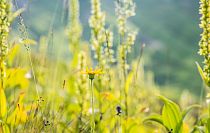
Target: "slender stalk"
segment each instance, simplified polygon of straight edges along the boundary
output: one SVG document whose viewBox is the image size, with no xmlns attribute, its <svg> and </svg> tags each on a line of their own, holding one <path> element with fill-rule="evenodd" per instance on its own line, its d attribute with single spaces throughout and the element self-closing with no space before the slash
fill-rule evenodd
<svg viewBox="0 0 210 133">
<path fill-rule="evenodd" d="M 90 79 L 90 83 L 91 93 L 91 102 L 92 112 L 91 125 L 91 133 L 94 133 L 95 131 L 95 117 L 94 114 L 95 116 L 94 112 L 95 114 L 94 107 L 94 94 L 93 83 L 93 79 Z"/>
<path fill-rule="evenodd" d="M 121 120 L 122 122 L 121 117 L 122 116 L 119 116 L 118 121 L 118 133 L 122 133 Z"/>
<path fill-rule="evenodd" d="M 135 77 L 134 82 L 135 80 L 134 84 L 135 83 L 138 77 L 138 73 L 140 62 L 141 64 L 141 59 L 143 55 L 145 44 L 142 44 L 141 46 L 140 53 L 137 64 Z"/>
<path fill-rule="evenodd" d="M 128 117 L 128 96 L 126 92 L 125 93 L 125 109 L 126 121 Z"/>
<path fill-rule="evenodd" d="M 4 85 L 4 78 L 3 80 L 4 76 L 4 70 L 1 60 L 0 62 L 0 72 L 1 76 L 0 81 L 0 89 L 2 89 Z"/>
<path fill-rule="evenodd" d="M 124 84 L 123 89 L 124 87 L 124 93 L 125 99 L 124 103 L 125 107 L 125 110 L 126 120 L 128 116 L 128 104 L 127 99 L 128 101 L 127 97 L 126 88 L 125 86 L 127 77 L 127 71 L 126 67 L 127 61 L 127 52 L 124 48 L 123 52 L 124 56 L 122 57 L 123 63 L 123 70 Z M 122 38 L 125 38 L 125 35 L 122 35 Z M 124 42 L 123 45 L 125 45 Z"/>
</svg>

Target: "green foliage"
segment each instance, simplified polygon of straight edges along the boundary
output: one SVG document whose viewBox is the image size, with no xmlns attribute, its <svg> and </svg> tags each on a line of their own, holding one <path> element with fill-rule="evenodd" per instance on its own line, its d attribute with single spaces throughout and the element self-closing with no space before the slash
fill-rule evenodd
<svg viewBox="0 0 210 133">
<path fill-rule="evenodd" d="M 145 71 L 144 58 L 142 58 L 143 48 L 138 60 L 134 58 L 130 58 L 137 36 L 137 29 L 130 23 L 129 18 L 136 15 L 135 12 L 137 4 L 132 0 L 120 0 L 115 2 L 116 14 L 116 21 L 118 33 L 113 25 L 107 27 L 109 23 L 109 15 L 105 13 L 103 6 L 104 1 L 96 0 L 91 0 L 91 15 L 89 20 L 90 30 L 90 41 L 84 43 L 83 29 L 84 25 L 80 21 L 80 6 L 84 1 L 74 0 L 64 1 L 63 5 L 69 20 L 68 28 L 56 28 L 60 20 L 59 11 L 61 4 L 59 0 L 56 6 L 52 21 L 49 27 L 49 32 L 47 37 L 40 37 L 40 41 L 29 39 L 30 33 L 30 26 L 37 22 L 28 21 L 23 13 L 23 9 L 19 9 L 13 14 L 5 7 L 5 3 L 9 8 L 11 3 L 7 3 L 3 0 L 0 11 L 9 21 L 19 16 L 18 25 L 20 37 L 16 34 L 10 37 L 8 32 L 9 26 L 8 21 L 1 23 L 0 27 L 5 33 L 0 34 L 0 39 L 3 43 L 0 44 L 1 70 L 3 73 L 1 77 L 3 85 L 0 88 L 0 133 L 5 132 L 15 132 L 19 133 L 36 132 L 100 132 L 104 133 L 113 132 L 133 133 L 141 131 L 142 133 L 163 132 L 185 133 L 190 131 L 190 129 L 201 130 L 204 132 L 209 132 L 209 117 L 203 117 L 195 111 L 190 116 L 189 120 L 185 118 L 193 108 L 199 107 L 196 105 L 192 105 L 187 108 L 181 103 L 183 109 L 181 110 L 179 105 L 168 99 L 162 96 L 158 96 L 164 104 L 162 110 L 161 115 L 150 115 L 160 110 L 161 105 L 155 96 L 163 93 L 155 83 L 153 73 Z M 41 16 L 38 24 L 44 27 L 41 23 L 45 17 L 48 18 L 49 14 L 35 12 L 37 16 Z M 143 122 L 154 121 L 163 126 L 145 125 Z M 33 31 L 42 33 L 43 29 L 36 27 Z M 207 114 L 205 105 L 201 110 L 203 115 Z M 67 29 L 68 35 L 63 38 L 65 29 Z M 172 94 L 178 99 L 179 97 L 173 91 Z M 197 118 L 199 116 L 200 121 L 193 123 Z M 71 60 L 68 60 L 69 55 L 72 55 Z M 49 1 L 45 1 L 39 3 L 40 5 L 44 3 Z M 203 72 L 198 64 L 199 71 Z M 49 6 L 55 2 L 50 1 Z M 17 9 L 19 4 L 15 2 Z M 70 46 L 70 52 L 66 49 Z M 188 101 L 188 98 L 181 98 Z M 95 61 L 92 55 L 95 55 Z M 13 26 L 16 27 L 16 22 Z"/>
<path fill-rule="evenodd" d="M 210 87 L 210 82 L 209 84 L 208 80 L 203 71 L 199 64 L 196 62 L 197 68 L 202 79 L 208 87 L 209 85 Z"/>
<path fill-rule="evenodd" d="M 152 115 L 147 118 L 144 120 L 145 122 L 149 121 L 153 121 L 158 123 L 165 127 L 168 132 L 171 132 L 169 131 L 176 133 L 182 133 L 187 132 L 183 130 L 183 127 L 184 119 L 191 109 L 192 111 L 192 109 L 200 106 L 196 105 L 193 105 L 188 108 L 186 108 L 182 113 L 180 109 L 180 108 L 177 104 L 170 100 L 162 96 L 159 96 L 159 97 L 164 103 L 163 109 L 162 110 L 162 114 L 160 115 Z"/>
</svg>

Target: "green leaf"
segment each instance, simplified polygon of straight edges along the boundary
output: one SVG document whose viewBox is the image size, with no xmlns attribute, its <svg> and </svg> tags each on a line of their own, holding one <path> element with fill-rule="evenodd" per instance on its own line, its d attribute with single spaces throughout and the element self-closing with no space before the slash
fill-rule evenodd
<svg viewBox="0 0 210 133">
<path fill-rule="evenodd" d="M 164 106 L 162 112 L 162 116 L 163 124 L 169 129 L 173 129 L 174 133 L 180 133 L 182 129 L 182 124 L 180 124 L 182 119 L 181 112 L 179 106 L 175 103 L 168 99 L 162 96 L 159 96 L 162 101 L 164 102 Z"/>
<path fill-rule="evenodd" d="M 21 14 L 24 10 L 22 7 L 21 9 L 20 9 L 15 12 L 10 16 L 10 20 L 13 21 L 17 16 Z"/>
<path fill-rule="evenodd" d="M 125 85 L 125 91 L 128 95 L 128 93 L 130 86 L 130 85 L 133 80 L 132 81 L 134 73 L 132 72 L 130 72 L 127 77 Z"/>
<path fill-rule="evenodd" d="M 189 112 L 194 108 L 197 108 L 201 106 L 198 105 L 194 105 L 190 106 L 183 111 L 182 113 L 182 117 L 181 121 L 177 124 L 176 129 L 176 130 L 178 133 L 182 132 L 182 127 L 184 119 Z"/>
<path fill-rule="evenodd" d="M 183 110 L 185 111 L 182 112 L 182 120 L 184 120 L 184 119 L 189 112 L 193 109 L 196 108 L 200 108 L 202 106 L 198 105 L 192 105 L 187 108 Z"/>
<path fill-rule="evenodd" d="M 197 68 L 202 79 L 206 84 L 208 86 L 210 86 L 210 82 L 208 82 L 207 78 L 206 78 L 202 69 L 198 63 L 199 62 L 196 62 Z"/>
<path fill-rule="evenodd" d="M 7 69 L 6 72 L 7 74 L 5 80 L 6 78 L 5 82 L 5 86 L 8 88 L 11 88 L 18 87 L 22 89 L 24 89 L 28 88 L 29 84 L 29 79 L 27 79 L 31 77 L 26 78 L 28 77 L 26 77 L 27 71 L 26 69 L 18 68 L 9 68 L 11 69 Z M 30 77 L 30 74 L 29 75 Z"/>
<path fill-rule="evenodd" d="M 6 97 L 3 89 L 1 87 L 0 89 L 0 118 L 4 117 L 6 115 L 7 111 Z"/>
<path fill-rule="evenodd" d="M 20 49 L 20 45 L 15 44 L 9 51 L 8 56 L 7 54 L 8 61 L 8 65 L 11 66 L 12 66 L 12 65 L 14 62 L 14 60 L 16 56 Z"/>
<path fill-rule="evenodd" d="M 8 125 L 4 123 L 0 123 L 0 133 L 2 130 L 2 133 L 10 133 L 10 130 Z"/>
<path fill-rule="evenodd" d="M 149 121 L 157 122 L 158 123 L 163 126 L 169 131 L 168 127 L 166 127 L 163 123 L 162 116 L 157 114 L 153 114 L 155 115 L 151 115 L 142 121 L 145 123 Z"/>
<path fill-rule="evenodd" d="M 195 126 L 192 132 L 192 133 L 196 132 L 197 133 L 196 131 L 198 131 L 200 133 L 205 133 L 203 126 Z"/>
<path fill-rule="evenodd" d="M 25 40 L 21 40 L 20 43 L 26 45 L 24 44 L 29 45 L 36 45 L 38 43 L 34 40 L 30 39 L 23 39 Z"/>
<path fill-rule="evenodd" d="M 206 130 L 207 128 L 208 133 L 210 133 L 210 118 L 208 118 L 207 121 L 206 126 Z"/>
<path fill-rule="evenodd" d="M 143 122 L 152 121 L 154 121 L 162 125 L 163 125 L 163 123 L 161 115 L 155 114 L 153 115 L 151 115 L 145 119 L 144 120 Z"/>
</svg>

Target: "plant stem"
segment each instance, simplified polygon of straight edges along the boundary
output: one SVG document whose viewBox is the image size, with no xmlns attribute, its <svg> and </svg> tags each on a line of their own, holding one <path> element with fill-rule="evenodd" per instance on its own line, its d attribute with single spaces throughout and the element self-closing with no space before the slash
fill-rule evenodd
<svg viewBox="0 0 210 133">
<path fill-rule="evenodd" d="M 126 120 L 128 116 L 128 104 L 127 99 L 128 101 L 127 97 L 128 93 L 127 95 L 125 84 L 126 84 L 127 76 L 127 71 L 125 67 L 126 65 L 127 59 L 126 58 L 126 54 L 125 52 L 124 64 L 123 69 L 124 83 L 124 91 L 125 101 L 124 99 L 125 110 Z"/>
<path fill-rule="evenodd" d="M 94 133 L 95 131 L 95 119 L 94 112 L 95 114 L 94 107 L 94 94 L 93 83 L 93 79 L 90 79 L 91 95 L 91 102 L 92 112 L 91 125 L 91 133 Z"/>
</svg>

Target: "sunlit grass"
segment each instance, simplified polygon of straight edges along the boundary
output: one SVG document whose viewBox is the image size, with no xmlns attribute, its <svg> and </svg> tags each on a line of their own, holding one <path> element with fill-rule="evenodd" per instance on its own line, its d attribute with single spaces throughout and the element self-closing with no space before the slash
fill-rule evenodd
<svg viewBox="0 0 210 133">
<path fill-rule="evenodd" d="M 13 12 L 11 1 L 1 0 L 0 5 L 0 75 L 0 133 L 18 132 L 22 133 L 35 132 L 93 132 L 98 133 L 102 132 L 107 133 L 111 132 L 116 133 L 165 133 L 186 133 L 190 132 L 195 133 L 200 132 L 210 133 L 209 96 L 208 92 L 206 99 L 196 102 L 196 97 L 189 92 L 180 92 L 169 86 L 162 88 L 155 84 L 153 72 L 144 71 L 144 58 L 143 53 L 146 45 L 136 41 L 138 33 L 138 29 L 132 29 L 128 23 L 130 17 L 135 17 L 135 9 L 138 8 L 134 0 L 115 0 L 116 16 L 116 27 L 118 32 L 116 32 L 112 26 L 107 26 L 106 14 L 101 7 L 101 0 L 91 0 L 91 14 L 89 22 L 91 32 L 89 41 L 85 41 L 82 35 L 83 28 L 79 18 L 80 13 L 78 0 L 70 0 L 66 2 L 69 10 L 69 23 L 64 32 L 67 32 L 68 42 L 69 46 L 62 44 L 54 44 L 53 39 L 58 36 L 55 36 L 51 25 L 48 37 L 41 37 L 40 42 L 29 38 L 29 34 L 22 13 L 23 9 L 18 10 L 17 6 L 13 5 L 18 12 Z M 209 64 L 209 39 L 208 26 L 209 14 L 205 12 L 210 8 L 208 0 L 201 0 L 201 14 L 203 15 L 201 22 L 204 33 L 202 35 L 200 45 L 200 54 L 204 56 L 205 60 L 203 69 L 197 64 L 200 73 L 207 86 L 205 91 L 208 91 L 209 76 L 209 72 L 208 68 Z M 60 59 L 57 55 L 49 56 L 53 53 L 53 45 L 67 49 L 70 48 L 71 60 Z M 11 29 L 10 23 L 17 16 L 18 26 L 20 35 L 12 40 L 8 39 Z M 132 46 L 141 44 L 139 55 L 136 59 L 128 60 L 129 53 L 133 50 Z M 179 92 L 182 96 L 176 96 Z"/>
</svg>

